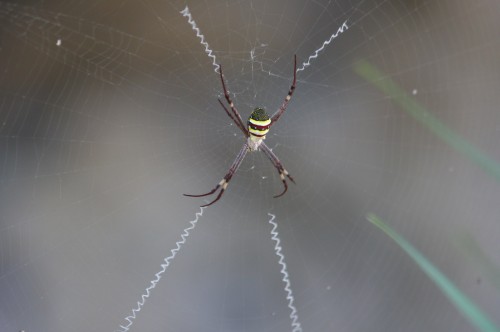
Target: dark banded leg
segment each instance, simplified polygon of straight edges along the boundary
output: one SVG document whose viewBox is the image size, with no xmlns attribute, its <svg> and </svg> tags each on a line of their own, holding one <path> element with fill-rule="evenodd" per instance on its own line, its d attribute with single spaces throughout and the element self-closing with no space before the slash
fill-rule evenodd
<svg viewBox="0 0 500 332">
<path fill-rule="evenodd" d="M 241 131 L 242 131 L 247 138 L 249 135 L 248 131 L 246 128 L 242 127 L 238 120 L 233 116 L 222 102 L 219 98 L 218 100 L 219 102 L 224 109 L 227 114 Z"/>
<path fill-rule="evenodd" d="M 229 105 L 233 113 L 234 117 L 239 123 L 241 128 L 246 129 L 245 125 L 239 113 L 235 107 L 234 108 L 234 104 L 230 98 L 228 90 L 226 89 L 226 85 L 223 76 L 222 65 L 219 65 L 219 69 L 220 75 L 221 80 L 225 98 Z M 248 132 L 247 135 L 248 137 Z"/>
<path fill-rule="evenodd" d="M 281 196 L 285 194 L 288 189 L 288 187 L 285 176 L 291 181 L 295 184 L 295 182 L 293 178 L 289 175 L 288 171 L 284 168 L 282 164 L 278 158 L 264 142 L 262 142 L 260 146 L 261 149 L 271 161 L 280 174 L 280 177 L 284 185 L 284 189 L 283 192 L 278 195 L 274 196 L 274 198 L 280 197 Z"/>
<path fill-rule="evenodd" d="M 193 197 L 202 197 L 210 195 L 216 192 L 220 188 L 221 188 L 220 192 L 214 200 L 207 204 L 200 206 L 202 207 L 206 207 L 211 205 L 218 201 L 221 197 L 226 189 L 230 180 L 241 164 L 246 155 L 248 151 L 248 147 L 246 143 L 245 143 L 235 159 L 228 172 L 215 188 L 209 192 L 205 194 L 195 195 L 187 194 L 183 194 L 184 196 Z"/>
<path fill-rule="evenodd" d="M 278 110 L 272 115 L 271 120 L 271 125 L 278 121 L 278 120 L 285 111 L 288 104 L 294 92 L 296 86 L 296 82 L 297 62 L 297 58 L 295 54 L 294 56 L 294 72 L 293 70 L 294 77 L 293 81 L 287 96 L 286 97 L 284 101 Z"/>
</svg>

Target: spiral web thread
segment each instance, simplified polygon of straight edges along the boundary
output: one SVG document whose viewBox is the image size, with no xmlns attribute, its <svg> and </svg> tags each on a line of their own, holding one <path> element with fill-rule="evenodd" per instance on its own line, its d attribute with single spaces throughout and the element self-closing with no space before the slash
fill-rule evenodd
<svg viewBox="0 0 500 332">
<path fill-rule="evenodd" d="M 300 323 L 298 320 L 298 316 L 296 307 L 294 305 L 294 299 L 293 294 L 291 289 L 291 285 L 288 273 L 284 255 L 282 253 L 282 247 L 280 246 L 280 242 L 279 235 L 277 231 L 277 224 L 274 220 L 276 215 L 269 213 L 267 214 L 272 218 L 268 221 L 273 227 L 271 231 L 272 240 L 276 241 L 275 250 L 276 255 L 279 257 L 279 263 L 282 267 L 281 271 L 280 271 L 283 276 L 282 281 L 286 284 L 284 289 L 287 293 L 288 307 L 290 308 L 291 312 L 289 317 L 292 321 L 291 325 L 293 329 L 292 332 L 302 332 L 302 328 Z"/>
<path fill-rule="evenodd" d="M 194 229 L 198 220 L 203 214 L 203 209 L 205 208 L 200 208 L 200 212 L 196 212 L 194 220 L 190 221 L 190 226 L 184 229 L 183 233 L 181 235 L 181 240 L 176 243 L 176 248 L 171 250 L 171 255 L 165 258 L 164 261 L 166 263 L 161 264 L 161 270 L 155 274 L 156 278 L 150 282 L 151 285 L 147 288 L 141 297 L 141 300 L 137 302 L 137 307 L 132 310 L 132 314 L 124 318 L 128 321 L 128 325 L 120 325 L 121 330 L 116 330 L 120 332 L 125 332 L 129 330 L 137 316 L 136 314 L 140 312 L 145 303 L 147 298 L 149 298 L 151 290 L 155 288 L 157 284 L 160 280 L 163 274 L 170 265 L 171 260 L 173 260 L 181 248 L 182 245 L 185 244 L 187 238 L 190 234 L 190 231 Z"/>
</svg>

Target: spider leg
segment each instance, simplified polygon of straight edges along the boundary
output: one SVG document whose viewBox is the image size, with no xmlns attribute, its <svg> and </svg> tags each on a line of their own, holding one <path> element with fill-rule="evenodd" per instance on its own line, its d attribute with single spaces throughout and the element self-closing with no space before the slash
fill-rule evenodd
<svg viewBox="0 0 500 332">
<path fill-rule="evenodd" d="M 285 176 L 291 181 L 295 184 L 295 182 L 291 175 L 288 172 L 283 166 L 279 159 L 278 158 L 267 145 L 263 142 L 262 142 L 260 146 L 262 150 L 271 161 L 279 173 L 284 186 L 284 190 L 280 194 L 273 196 L 275 198 L 283 196 L 287 191 L 288 187 Z"/>
<path fill-rule="evenodd" d="M 237 119 L 233 116 L 222 102 L 219 98 L 218 100 L 219 102 L 224 109 L 226 113 L 232 120 L 236 125 L 244 134 L 247 138 L 249 135 L 247 129 L 246 130 L 243 126 L 242 128 L 241 125 Z"/>
<path fill-rule="evenodd" d="M 243 128 L 245 132 L 247 137 L 248 137 L 248 133 L 245 125 L 239 113 L 235 107 L 234 108 L 234 104 L 229 95 L 229 93 L 226 87 L 225 81 L 223 76 L 222 65 L 219 65 L 219 71 L 225 98 L 229 105 L 233 113 L 234 117 L 239 123 L 241 128 Z"/>
<path fill-rule="evenodd" d="M 229 182 L 241 164 L 247 153 L 249 148 L 245 142 L 242 148 L 233 162 L 229 170 L 223 178 L 215 188 L 209 192 L 205 194 L 196 195 L 188 194 L 183 194 L 184 196 L 193 197 L 202 197 L 210 195 L 216 192 L 220 188 L 222 188 L 216 198 L 212 201 L 207 204 L 200 206 L 202 207 L 206 207 L 211 205 L 218 201 L 222 196 L 227 187 Z"/>
<path fill-rule="evenodd" d="M 271 120 L 271 125 L 272 125 L 278 121 L 278 120 L 285 111 L 288 104 L 294 92 L 296 86 L 296 82 L 297 62 L 297 58 L 295 54 L 294 57 L 294 72 L 293 70 L 294 77 L 293 81 L 287 96 L 286 97 L 284 101 L 278 110 L 272 115 Z"/>
<path fill-rule="evenodd" d="M 197 195 L 191 194 L 183 194 L 184 196 L 191 197 L 202 197 L 210 195 L 217 191 L 218 188 L 222 186 L 225 182 L 223 179 L 214 189 L 209 192 L 205 194 L 195 194 Z"/>
</svg>

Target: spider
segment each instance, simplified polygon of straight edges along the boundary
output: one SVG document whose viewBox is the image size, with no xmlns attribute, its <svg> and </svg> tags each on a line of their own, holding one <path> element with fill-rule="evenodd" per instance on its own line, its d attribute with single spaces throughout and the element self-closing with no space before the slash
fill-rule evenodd
<svg viewBox="0 0 500 332">
<path fill-rule="evenodd" d="M 263 108 L 256 107 L 247 120 L 247 126 L 245 126 L 239 113 L 230 97 L 225 83 L 221 65 L 219 65 L 219 71 L 225 98 L 231 109 L 232 114 L 219 98 L 218 101 L 224 109 L 226 113 L 236 125 L 244 134 L 246 141 L 233 162 L 229 170 L 220 182 L 208 193 L 198 195 L 184 194 L 184 196 L 193 197 L 202 197 L 214 194 L 220 187 L 221 189 L 216 198 L 209 203 L 201 206 L 202 207 L 210 206 L 219 200 L 228 186 L 229 182 L 241 164 L 247 153 L 261 150 L 270 160 L 278 171 L 284 186 L 284 191 L 273 197 L 276 198 L 284 195 L 288 188 L 286 177 L 295 184 L 293 179 L 277 157 L 272 151 L 264 142 L 264 140 L 271 126 L 276 123 L 285 111 L 295 89 L 296 83 L 297 60 L 295 54 L 294 61 L 293 82 L 285 99 L 279 109 L 270 117 Z"/>
</svg>

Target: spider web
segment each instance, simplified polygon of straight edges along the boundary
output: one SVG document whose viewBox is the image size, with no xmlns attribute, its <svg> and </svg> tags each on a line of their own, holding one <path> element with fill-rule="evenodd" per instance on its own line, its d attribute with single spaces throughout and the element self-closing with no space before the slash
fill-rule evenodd
<svg viewBox="0 0 500 332">
<path fill-rule="evenodd" d="M 357 60 L 367 61 L 380 69 L 451 130 L 500 163 L 496 141 L 500 139 L 498 55 L 500 7 L 495 1 L 217 1 L 55 1 L 0 2 L 0 331 L 114 331 L 142 293 L 166 252 L 171 249 L 204 200 L 187 198 L 180 194 L 206 192 L 221 180 L 244 141 L 217 101 L 222 89 L 212 61 L 181 12 L 187 5 L 223 70 L 234 101 L 244 120 L 257 105 L 272 112 L 280 106 L 291 84 L 293 55 L 303 64 L 347 21 L 349 29 L 327 46 L 298 75 L 297 88 L 285 114 L 271 130 L 266 141 L 297 181 L 281 199 L 271 198 L 282 189 L 278 173 L 262 153 L 249 153 L 221 200 L 203 212 L 197 226 L 134 324 L 135 331 L 291 331 L 289 309 L 269 230 L 268 213 L 275 215 L 303 331 L 471 331 L 469 324 L 410 260 L 363 219 L 367 211 L 379 214 L 426 255 L 496 322 L 499 293 L 492 271 L 499 265 L 499 182 L 412 117 L 352 69 Z M 490 263 L 480 260 L 463 239 L 473 241 Z"/>
</svg>

